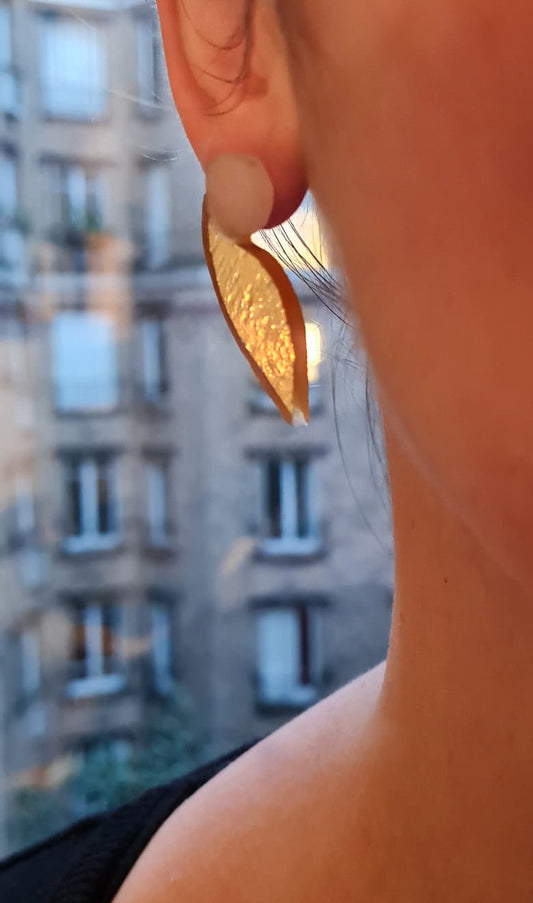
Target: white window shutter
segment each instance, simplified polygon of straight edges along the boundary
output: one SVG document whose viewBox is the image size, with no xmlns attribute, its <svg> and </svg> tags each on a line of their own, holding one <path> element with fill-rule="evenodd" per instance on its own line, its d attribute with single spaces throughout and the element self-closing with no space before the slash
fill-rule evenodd
<svg viewBox="0 0 533 903">
<path fill-rule="evenodd" d="M 167 606 L 159 602 L 152 602 L 150 609 L 152 644 L 152 651 L 155 688 L 162 693 L 166 693 L 170 689 L 171 683 L 172 657 L 172 648 L 170 614 Z"/>
<path fill-rule="evenodd" d="M 165 470 L 162 464 L 151 462 L 146 464 L 147 495 L 148 520 L 150 539 L 155 544 L 159 544 L 165 541 L 166 535 L 167 511 L 167 484 Z"/>
<path fill-rule="evenodd" d="M 297 619 L 294 610 L 281 608 L 261 611 L 258 615 L 257 632 L 258 646 L 258 666 L 261 690 L 261 694 L 266 701 L 284 701 L 299 684 L 299 633 Z"/>
<path fill-rule="evenodd" d="M 162 382 L 161 337 L 161 321 L 155 318 L 145 318 L 141 323 L 142 364 L 143 388 L 145 398 L 152 402 L 160 401 Z"/>
</svg>

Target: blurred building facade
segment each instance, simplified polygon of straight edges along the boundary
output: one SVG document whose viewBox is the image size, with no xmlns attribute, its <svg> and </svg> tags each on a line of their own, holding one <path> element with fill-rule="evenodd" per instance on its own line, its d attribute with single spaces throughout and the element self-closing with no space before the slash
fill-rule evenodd
<svg viewBox="0 0 533 903">
<path fill-rule="evenodd" d="M 144 3 L 94 0 L 74 5 L 44 0 L 0 0 L 0 537 L 0 718 L 0 852 L 6 851 L 10 798 L 20 786 L 55 786 L 67 779 L 72 755 L 105 740 L 118 747 L 135 743 L 151 705 L 178 684 L 186 689 L 202 719 L 212 754 L 266 733 L 379 660 L 385 654 L 391 607 L 392 561 L 385 490 L 372 480 L 362 374 L 345 367 L 333 393 L 332 379 L 342 328 L 314 298 L 301 294 L 312 352 L 311 422 L 309 427 L 287 428 L 250 375 L 223 322 L 202 261 L 199 230 L 202 178 L 171 104 L 153 10 Z M 339 422 L 346 433 L 340 450 L 337 434 Z"/>
</svg>

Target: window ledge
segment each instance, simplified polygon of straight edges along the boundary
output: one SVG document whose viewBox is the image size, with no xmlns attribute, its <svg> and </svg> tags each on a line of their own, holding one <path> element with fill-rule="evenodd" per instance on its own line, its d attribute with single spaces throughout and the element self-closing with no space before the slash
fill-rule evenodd
<svg viewBox="0 0 533 903">
<path fill-rule="evenodd" d="M 96 407 L 89 407 L 63 408 L 58 405 L 54 405 L 54 415 L 59 418 L 66 419 L 84 418 L 84 420 L 90 417 L 110 417 L 125 413 L 127 409 L 125 405 L 119 403 L 108 406 Z"/>
<path fill-rule="evenodd" d="M 66 687 L 66 694 L 68 698 L 76 699 L 108 695 L 116 693 L 123 689 L 126 683 L 124 675 L 120 674 L 108 674 L 85 678 L 76 679 L 69 681 Z"/>
<path fill-rule="evenodd" d="M 66 554 L 71 555 L 75 555 L 118 551 L 121 547 L 121 538 L 119 534 L 111 534 L 108 536 L 97 537 L 99 536 L 83 537 L 72 536 L 64 539 L 61 544 L 61 551 Z"/>
<path fill-rule="evenodd" d="M 256 551 L 256 558 L 263 561 L 284 559 L 288 561 L 295 562 L 323 557 L 326 553 L 326 548 L 322 537 L 316 537 L 307 539 L 260 539 L 257 544 Z"/>
<path fill-rule="evenodd" d="M 100 125 L 109 125 L 111 121 L 111 116 L 109 112 L 94 115 L 77 113 L 79 114 L 54 113 L 49 111 L 42 111 L 41 117 L 43 121 L 54 123 L 76 124 L 83 125 L 87 125 L 92 127 Z"/>
<path fill-rule="evenodd" d="M 288 691 L 284 694 L 274 696 L 266 695 L 259 693 L 256 699 L 256 708 L 258 712 L 269 715 L 284 714 L 288 712 L 301 711 L 315 704 L 319 698 L 319 692 L 315 686 L 304 687 L 296 688 L 292 691 Z"/>
</svg>

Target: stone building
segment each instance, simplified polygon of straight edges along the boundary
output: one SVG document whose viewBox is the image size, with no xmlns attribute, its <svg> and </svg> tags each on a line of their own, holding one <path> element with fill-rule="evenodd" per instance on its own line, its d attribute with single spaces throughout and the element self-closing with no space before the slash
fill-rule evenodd
<svg viewBox="0 0 533 903">
<path fill-rule="evenodd" d="M 381 659 L 386 651 L 391 604 L 392 560 L 386 491 L 374 452 L 369 452 L 363 374 L 349 361 L 343 328 L 312 295 L 301 292 L 313 361 L 310 426 L 287 428 L 254 381 L 225 326 L 202 262 L 199 231 L 202 179 L 169 99 L 153 11 L 144 3 L 104 0 L 70 3 L 48 0 L 0 0 L 0 550 L 0 715 L 0 849 L 8 849 L 7 821 L 12 793 L 23 786 L 59 786 L 68 776 L 73 754 L 105 741 L 121 746 L 135 743 L 153 700 L 168 693 L 176 682 L 190 694 L 214 754 L 272 729 Z"/>
</svg>

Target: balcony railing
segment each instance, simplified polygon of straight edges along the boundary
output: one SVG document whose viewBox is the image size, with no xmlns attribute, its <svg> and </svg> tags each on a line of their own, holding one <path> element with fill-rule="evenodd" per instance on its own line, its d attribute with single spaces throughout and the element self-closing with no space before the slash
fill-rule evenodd
<svg viewBox="0 0 533 903">
<path fill-rule="evenodd" d="M 37 270 L 41 273 L 96 274 L 101 273 L 114 274 L 122 272 L 128 267 L 132 254 L 131 245 L 126 241 L 117 238 L 105 230 L 74 230 L 67 227 L 58 227 L 51 231 L 50 240 L 39 244 L 37 256 Z"/>
</svg>

